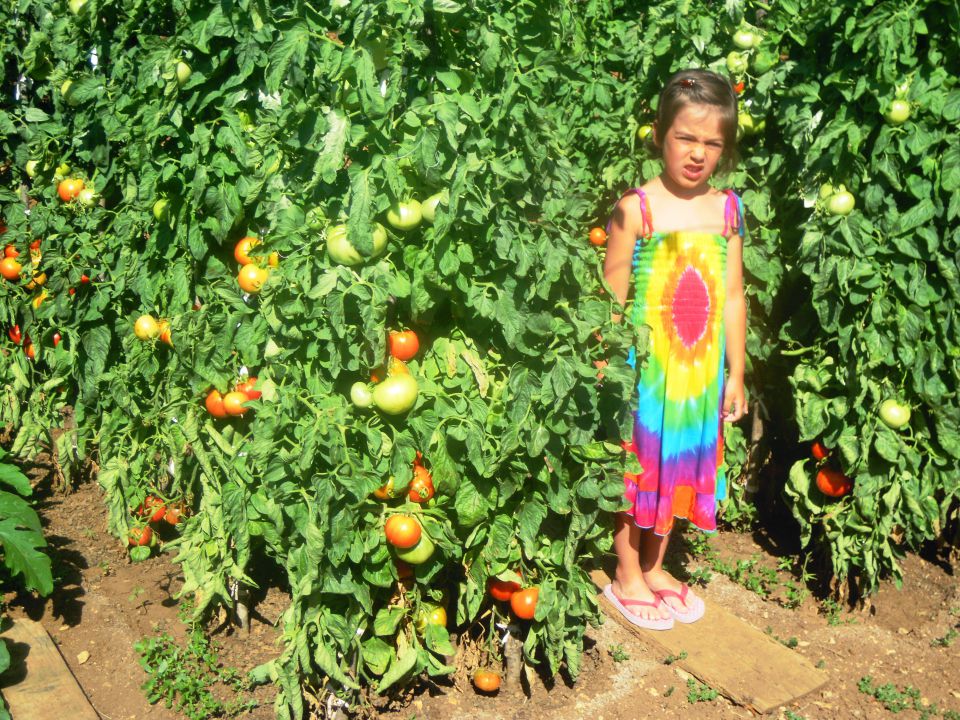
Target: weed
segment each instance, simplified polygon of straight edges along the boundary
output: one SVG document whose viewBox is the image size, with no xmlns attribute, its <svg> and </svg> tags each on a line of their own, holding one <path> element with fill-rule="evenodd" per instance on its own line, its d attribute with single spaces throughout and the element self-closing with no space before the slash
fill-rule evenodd
<svg viewBox="0 0 960 720">
<path fill-rule="evenodd" d="M 821 607 L 822 612 L 826 615 L 829 626 L 837 626 L 847 624 L 851 624 L 856 622 L 856 618 L 849 618 L 845 619 L 841 617 L 842 609 L 838 602 L 831 598 L 827 598 L 822 602 Z"/>
<path fill-rule="evenodd" d="M 689 582 L 704 587 L 713 579 L 713 573 L 708 568 L 702 567 L 698 567 L 689 573 Z"/>
<path fill-rule="evenodd" d="M 670 697 L 673 693 L 675 689 L 676 688 L 672 685 L 668 687 L 664 693 L 664 697 Z"/>
<path fill-rule="evenodd" d="M 699 533 L 685 537 L 688 550 L 693 558 L 707 558 L 715 554 L 710 545 L 708 536 Z"/>
<path fill-rule="evenodd" d="M 682 660 L 687 659 L 688 655 L 687 651 L 683 650 L 677 655 L 669 655 L 663 660 L 664 664 L 669 665 Z"/>
<path fill-rule="evenodd" d="M 789 710 L 787 710 L 785 714 L 785 720 L 805 720 L 802 716 Z"/>
<path fill-rule="evenodd" d="M 718 692 L 707 685 L 699 682 L 693 678 L 689 678 L 687 681 L 688 692 L 687 697 L 688 703 L 692 704 L 702 702 L 709 702 L 715 700 L 718 696 Z"/>
<path fill-rule="evenodd" d="M 167 708 L 175 708 L 191 720 L 203 720 L 216 716 L 230 717 L 256 707 L 255 700 L 242 698 L 239 693 L 249 688 L 249 682 L 243 679 L 235 669 L 220 667 L 217 653 L 199 626 L 193 625 L 187 648 L 180 648 L 168 634 L 163 633 L 157 637 L 144 639 L 135 644 L 134 648 L 140 655 L 140 664 L 148 676 L 142 687 L 150 704 L 163 700 Z M 213 695 L 209 687 L 216 683 L 223 683 L 238 696 L 225 704 Z"/>
<path fill-rule="evenodd" d="M 918 711 L 924 710 L 920 702 L 920 692 L 916 687 L 906 686 L 903 690 L 899 690 L 891 683 L 875 686 L 871 676 L 864 676 L 858 683 L 858 691 L 871 696 L 881 703 L 889 711 L 895 713 L 911 709 Z"/>
<path fill-rule="evenodd" d="M 951 628 L 944 636 L 935 639 L 930 642 L 932 647 L 949 647 L 960 634 L 955 628 Z"/>
<path fill-rule="evenodd" d="M 795 636 L 791 636 L 787 641 L 774 634 L 771 626 L 767 626 L 764 631 L 773 638 L 785 646 L 791 649 L 795 649 L 799 643 L 798 639 Z"/>
<path fill-rule="evenodd" d="M 815 667 L 818 669 L 824 669 L 826 666 L 826 662 L 824 659 L 820 659 L 816 664 Z"/>
<path fill-rule="evenodd" d="M 620 663 L 629 660 L 629 655 L 624 650 L 622 644 L 617 644 L 609 647 L 608 652 L 615 663 Z"/>
</svg>

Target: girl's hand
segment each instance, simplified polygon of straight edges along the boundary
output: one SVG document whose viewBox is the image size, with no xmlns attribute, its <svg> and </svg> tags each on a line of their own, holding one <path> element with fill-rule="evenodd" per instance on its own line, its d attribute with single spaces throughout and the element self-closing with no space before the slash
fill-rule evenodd
<svg viewBox="0 0 960 720">
<path fill-rule="evenodd" d="M 723 420 L 730 423 L 738 421 L 746 414 L 748 410 L 745 398 L 745 393 L 743 381 L 741 380 L 728 379 L 725 388 L 723 406 Z"/>
</svg>

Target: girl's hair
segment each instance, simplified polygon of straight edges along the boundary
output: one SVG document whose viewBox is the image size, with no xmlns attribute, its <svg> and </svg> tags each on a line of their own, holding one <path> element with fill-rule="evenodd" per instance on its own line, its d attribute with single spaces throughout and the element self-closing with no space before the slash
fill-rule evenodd
<svg viewBox="0 0 960 720">
<path fill-rule="evenodd" d="M 714 72 L 700 69 L 687 69 L 675 73 L 667 82 L 659 96 L 656 121 L 658 144 L 666 132 L 672 125 L 677 114 L 687 105 L 709 105 L 719 108 L 721 115 L 721 127 L 724 144 L 723 153 L 718 169 L 722 172 L 730 172 L 736 167 L 738 156 L 737 150 L 738 108 L 736 93 L 728 78 Z M 654 155 L 660 157 L 660 147 L 655 145 Z"/>
</svg>

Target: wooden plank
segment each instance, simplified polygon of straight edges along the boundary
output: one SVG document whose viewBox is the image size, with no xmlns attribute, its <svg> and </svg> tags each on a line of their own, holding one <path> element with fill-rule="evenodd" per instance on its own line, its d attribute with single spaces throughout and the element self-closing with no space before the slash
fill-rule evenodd
<svg viewBox="0 0 960 720">
<path fill-rule="evenodd" d="M 600 592 L 599 598 L 605 613 L 635 634 L 645 643 L 668 655 L 678 656 L 685 650 L 687 657 L 676 664 L 734 702 L 760 713 L 768 713 L 822 687 L 828 681 L 828 675 L 814 666 L 810 661 L 716 604 L 709 601 L 703 619 L 691 624 L 676 623 L 669 631 L 652 631 L 632 625 Z M 611 580 L 603 570 L 597 570 L 590 574 L 598 588 L 602 589 Z"/>
<path fill-rule="evenodd" d="M 51 638 L 41 624 L 28 619 L 18 619 L 13 622 L 13 626 L 0 636 L 5 639 L 11 655 L 11 668 L 0 677 L 0 690 L 9 707 L 13 720 L 64 720 L 64 708 L 69 708 L 69 720 L 101 720 L 99 716 L 89 702 Z"/>
</svg>

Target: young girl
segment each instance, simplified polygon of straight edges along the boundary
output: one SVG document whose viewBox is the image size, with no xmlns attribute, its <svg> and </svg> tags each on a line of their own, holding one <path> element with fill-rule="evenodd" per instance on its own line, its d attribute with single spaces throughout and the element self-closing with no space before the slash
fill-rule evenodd
<svg viewBox="0 0 960 720">
<path fill-rule="evenodd" d="M 704 616 L 704 601 L 662 568 L 674 517 L 683 517 L 705 532 L 716 531 L 716 502 L 727 494 L 722 472 L 723 422 L 737 422 L 746 412 L 744 385 L 746 314 L 742 280 L 742 203 L 733 192 L 714 189 L 707 183 L 716 169 L 731 169 L 736 160 L 737 99 L 728 79 L 706 70 L 685 70 L 671 77 L 661 94 L 652 138 L 664 165 L 661 175 L 621 197 L 611 220 L 604 275 L 622 305 L 632 288 L 631 323 L 650 327 L 650 351 L 638 380 L 639 402 L 631 441 L 624 448 L 636 454 L 643 472 L 624 477 L 630 509 L 616 516 L 614 546 L 618 561 L 615 577 L 603 592 L 627 619 L 643 628 L 668 629 L 676 622 L 692 623 Z M 724 354 L 729 372 L 724 382 Z"/>
</svg>

